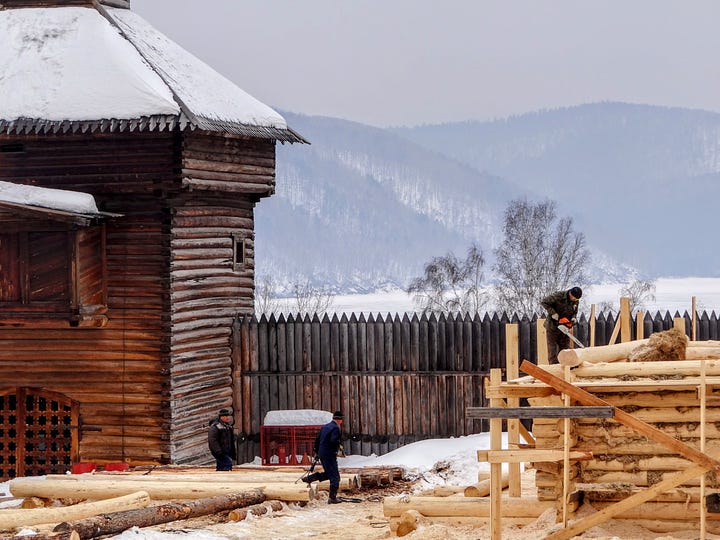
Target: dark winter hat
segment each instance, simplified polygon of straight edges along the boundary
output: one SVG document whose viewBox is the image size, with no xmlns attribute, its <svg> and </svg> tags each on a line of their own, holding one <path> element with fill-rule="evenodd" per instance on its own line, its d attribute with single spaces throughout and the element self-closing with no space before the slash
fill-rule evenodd
<svg viewBox="0 0 720 540">
<path fill-rule="evenodd" d="M 338 410 L 333 413 L 333 419 L 344 419 L 344 416 L 342 412 Z"/>
<path fill-rule="evenodd" d="M 577 299 L 580 299 L 582 296 L 582 289 L 579 287 L 574 287 L 569 290 L 569 291 L 572 296 Z"/>
<path fill-rule="evenodd" d="M 224 408 L 219 411 L 218 416 L 230 416 L 231 414 L 229 409 Z"/>
</svg>

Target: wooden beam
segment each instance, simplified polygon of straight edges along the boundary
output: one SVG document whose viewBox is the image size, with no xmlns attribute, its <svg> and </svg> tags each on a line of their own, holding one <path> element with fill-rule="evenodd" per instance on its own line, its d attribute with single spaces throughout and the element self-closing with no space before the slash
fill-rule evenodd
<svg viewBox="0 0 720 540">
<path fill-rule="evenodd" d="M 549 365 L 548 358 L 546 331 L 544 326 L 545 318 L 541 319 L 537 319 L 536 323 L 537 361 L 538 365 Z"/>
<path fill-rule="evenodd" d="M 570 490 L 570 418 L 565 417 L 563 421 L 563 480 L 562 503 L 562 521 L 565 526 L 567 524 L 569 511 L 568 498 Z M 563 373 L 564 381 L 570 382 L 570 367 L 564 366 Z M 567 394 L 563 394 L 563 398 L 565 407 L 569 407 L 571 403 L 571 397 Z"/>
<path fill-rule="evenodd" d="M 499 463 L 490 465 L 491 472 L 490 483 L 491 488 L 490 495 L 490 507 L 489 511 L 490 519 L 491 540 L 502 540 L 502 515 L 501 498 L 503 485 L 502 476 L 502 465 Z M 490 449 L 496 451 L 502 449 L 502 421 L 500 418 L 490 419 Z M 492 385 L 497 386 L 502 383 L 502 373 L 500 369 L 495 368 L 490 370 L 490 381 Z M 489 404 L 496 408 L 500 401 L 496 399 L 492 399 Z"/>
<path fill-rule="evenodd" d="M 49 523 L 57 523 L 65 521 L 86 518 L 109 512 L 143 508 L 150 505 L 151 499 L 148 493 L 144 491 L 138 491 L 128 494 L 98 501 L 86 502 L 71 506 L 25 509 L 3 509 L 0 513 L 0 530 L 11 530 L 17 527 Z"/>
<path fill-rule="evenodd" d="M 564 460 L 564 450 L 546 449 L 524 449 L 518 450 L 508 449 L 506 450 L 481 450 L 477 452 L 478 461 L 492 463 L 513 463 L 536 462 L 551 462 Z M 587 461 L 593 459 L 593 453 L 590 451 L 570 451 L 569 456 L 571 461 Z"/>
<path fill-rule="evenodd" d="M 506 380 L 515 379 L 519 377 L 519 335 L 518 324 L 512 323 L 505 325 L 506 361 Z M 513 463 L 508 464 L 509 480 L 509 486 L 508 493 L 510 497 L 521 497 L 521 478 L 520 463 Z M 520 441 L 520 420 L 517 418 L 509 418 L 507 422 L 507 434 L 508 446 L 511 448 L 518 448 Z M 519 407 L 521 401 L 516 397 L 507 398 L 507 404 L 509 408 Z"/>
<path fill-rule="evenodd" d="M 615 408 L 611 405 L 604 406 L 574 406 L 570 407 L 556 406 L 524 407 L 500 407 L 496 408 L 470 407 L 466 408 L 466 418 L 479 419 L 490 419 L 494 418 L 509 419 L 563 418 L 609 418 L 613 417 Z"/>
<path fill-rule="evenodd" d="M 710 470 L 720 470 L 720 461 L 714 459 L 694 448 L 680 441 L 652 426 L 616 408 L 613 419 L 633 429 L 643 435 L 669 448 L 673 451 Z M 525 360 L 521 366 L 522 371 L 539 379 L 562 392 L 570 396 L 578 402 L 594 406 L 610 406 L 609 403 L 555 376 Z"/>
<path fill-rule="evenodd" d="M 620 317 L 621 325 L 620 334 L 621 342 L 628 342 L 632 340 L 631 329 L 631 320 L 630 299 L 626 297 L 620 297 Z"/>
<path fill-rule="evenodd" d="M 402 515 L 405 511 L 413 509 L 428 517 L 439 516 L 448 517 L 457 516 L 490 517 L 490 501 L 473 497 L 444 497 L 398 496 L 396 497 L 386 497 L 383 502 L 383 514 L 387 517 L 394 517 Z M 537 517 L 549 508 L 553 508 L 554 501 L 540 501 L 533 497 L 525 497 L 523 498 L 504 498 L 503 503 L 503 513 L 501 517 Z"/>
<path fill-rule="evenodd" d="M 618 317 L 609 341 L 609 345 L 614 345 L 620 332 L 621 322 L 621 318 L 619 314 Z"/>
<path fill-rule="evenodd" d="M 618 377 L 686 376 L 700 377 L 703 362 L 706 367 L 706 376 L 720 376 L 720 359 L 710 359 L 700 360 L 694 359 L 692 360 L 672 360 L 653 362 L 614 362 L 608 365 L 583 364 L 572 370 L 575 377 L 586 378 L 599 377 L 603 378 Z M 562 371 L 562 366 L 549 366 L 543 369 L 547 372 L 559 375 Z M 686 352 L 694 354 L 700 351 L 716 351 L 720 353 L 720 349 L 712 348 L 708 349 L 702 348 L 689 348 Z M 660 386 L 660 381 L 654 381 Z"/>
<path fill-rule="evenodd" d="M 677 317 L 673 319 L 674 327 L 675 328 L 679 330 L 685 335 L 686 335 L 686 326 L 684 317 Z"/>
<path fill-rule="evenodd" d="M 576 366 L 584 362 L 591 363 L 603 363 L 627 360 L 628 356 L 632 350 L 641 345 L 647 344 L 648 340 L 637 340 L 625 343 L 615 344 L 612 337 L 609 345 L 591 347 L 587 347 L 583 349 L 566 349 L 559 352 L 558 359 L 560 364 L 572 367 Z"/>
<path fill-rule="evenodd" d="M 487 497 L 491 491 L 491 479 L 487 479 L 478 482 L 478 483 L 465 487 L 463 493 L 465 497 Z M 509 483 L 508 473 L 504 473 L 501 478 L 501 489 L 508 487 Z"/>
<path fill-rule="evenodd" d="M 590 347 L 595 347 L 596 327 L 596 305 L 592 304 L 591 306 L 589 324 L 590 333 L 589 342 Z"/>
</svg>

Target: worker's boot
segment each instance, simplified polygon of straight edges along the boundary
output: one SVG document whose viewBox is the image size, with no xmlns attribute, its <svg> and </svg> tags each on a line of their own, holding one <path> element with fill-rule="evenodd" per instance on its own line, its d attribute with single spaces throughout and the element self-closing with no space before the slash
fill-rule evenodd
<svg viewBox="0 0 720 540">
<path fill-rule="evenodd" d="M 341 500 L 337 498 L 337 494 L 338 488 L 337 486 L 330 486 L 329 493 L 328 504 L 336 504 L 342 502 Z"/>
<path fill-rule="evenodd" d="M 302 481 L 309 484 L 314 481 L 315 481 L 317 477 L 317 473 L 312 473 L 314 474 L 310 474 L 301 478 Z"/>
</svg>

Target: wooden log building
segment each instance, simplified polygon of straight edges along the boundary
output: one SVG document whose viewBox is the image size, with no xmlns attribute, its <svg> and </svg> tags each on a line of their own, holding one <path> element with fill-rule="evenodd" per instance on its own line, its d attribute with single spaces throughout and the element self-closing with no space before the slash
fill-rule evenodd
<svg viewBox="0 0 720 540">
<path fill-rule="evenodd" d="M 0 144 L 0 184 L 33 186 L 26 201 L 0 196 L 0 461 L 0 478 L 63 472 L 74 462 L 199 463 L 207 462 L 206 427 L 218 409 L 232 406 L 230 334 L 236 316 L 253 312 L 254 278 L 254 206 L 275 191 L 275 142 L 305 142 L 274 110 L 259 102 L 175 44 L 130 10 L 129 0 L 4 0 L 0 6 Z M 59 193 L 41 188 L 54 188 L 92 197 L 98 210 L 65 208 L 54 201 Z"/>
</svg>

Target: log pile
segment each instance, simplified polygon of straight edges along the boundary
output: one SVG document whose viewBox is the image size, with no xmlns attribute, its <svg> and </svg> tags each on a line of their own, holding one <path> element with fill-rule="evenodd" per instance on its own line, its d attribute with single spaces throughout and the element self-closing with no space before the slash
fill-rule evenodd
<svg viewBox="0 0 720 540">
<path fill-rule="evenodd" d="M 97 472 L 73 475 L 48 475 L 43 479 L 19 478 L 10 482 L 9 487 L 14 497 L 26 499 L 23 508 L 0 509 L 0 530 L 9 531 L 29 525 L 44 532 L 35 538 L 80 539 L 117 534 L 133 526 L 143 527 L 210 514 L 223 514 L 223 519 L 238 521 L 250 514 L 257 515 L 280 509 L 284 503 L 303 503 L 318 497 L 318 490 L 328 490 L 328 482 L 315 483 L 309 486 L 299 480 L 305 470 L 239 468 L 229 472 L 217 472 L 209 468 L 146 468 L 119 472 Z M 403 475 L 400 468 L 383 467 L 353 472 L 341 471 L 341 491 L 357 491 L 361 482 L 372 485 L 392 482 Z M 66 506 L 54 506 L 59 502 Z"/>
<path fill-rule="evenodd" d="M 319 491 L 329 489 L 329 482 L 316 482 L 309 486 L 299 480 L 306 471 L 301 468 L 239 468 L 226 472 L 217 472 L 208 467 L 143 467 L 122 471 L 96 471 L 92 473 L 68 475 L 48 475 L 44 478 L 18 478 L 9 482 L 10 491 L 15 498 L 24 498 L 22 508 L 0 509 L 0 531 L 11 531 L 17 528 L 31 526 L 40 532 L 35 538 L 53 540 L 80 539 L 117 534 L 133 526 L 144 527 L 205 515 L 220 514 L 230 521 L 241 521 L 249 514 L 260 515 L 281 509 L 285 503 L 304 503 L 317 497 Z M 368 467 L 363 469 L 341 469 L 340 491 L 354 492 L 361 488 L 387 486 L 403 477 L 403 469 L 398 467 Z"/>
</svg>

